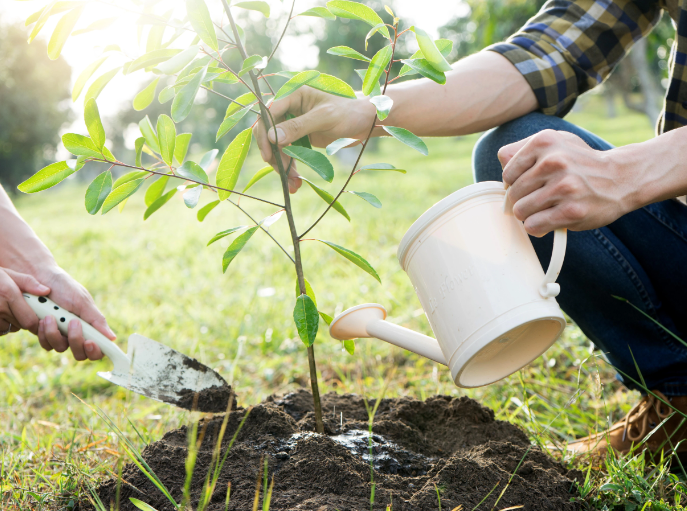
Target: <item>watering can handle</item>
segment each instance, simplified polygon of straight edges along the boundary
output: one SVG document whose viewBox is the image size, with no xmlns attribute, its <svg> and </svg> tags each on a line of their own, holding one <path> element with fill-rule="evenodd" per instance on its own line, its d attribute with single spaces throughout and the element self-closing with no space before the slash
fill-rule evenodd
<svg viewBox="0 0 687 511">
<path fill-rule="evenodd" d="M 554 231 L 554 237 L 552 254 L 546 274 L 539 290 L 540 295 L 545 298 L 555 298 L 560 292 L 560 285 L 555 282 L 561 270 L 563 264 L 567 242 L 567 229 L 563 228 Z M 508 199 L 507 192 L 504 197 L 503 208 L 505 214 L 513 215 L 512 205 Z M 508 190 L 508 185 L 504 183 L 504 188 Z"/>
</svg>

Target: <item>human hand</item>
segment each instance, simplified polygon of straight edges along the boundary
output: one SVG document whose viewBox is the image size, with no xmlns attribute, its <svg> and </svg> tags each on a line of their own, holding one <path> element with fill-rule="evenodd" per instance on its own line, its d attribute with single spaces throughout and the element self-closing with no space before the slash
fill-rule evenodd
<svg viewBox="0 0 687 511">
<path fill-rule="evenodd" d="M 617 154 L 617 150 L 603 151 L 594 150 L 576 135 L 561 131 L 546 130 L 521 141 L 502 147 L 497 155 L 503 167 L 503 182 L 510 186 L 507 193 L 515 217 L 524 222 L 525 229 L 531 235 L 540 237 L 553 230 L 563 228 L 579 231 L 597 228 L 607 225 L 636 207 L 633 197 L 637 189 L 635 177 L 637 173 Z"/>
<path fill-rule="evenodd" d="M 269 131 L 269 139 L 261 119 L 253 129 L 263 160 L 277 169 L 276 162 L 270 143 L 277 143 L 282 148 L 309 134 L 311 143 L 317 147 L 323 147 L 340 138 L 355 138 L 362 141 L 366 136 L 376 112 L 375 107 L 365 98 L 354 100 L 331 95 L 306 86 L 305 85 L 289 96 L 270 105 L 270 112 L 276 124 L 276 139 L 273 128 Z M 302 183 L 297 171 L 295 162 L 292 162 L 289 171 L 289 189 L 292 194 L 299 189 Z M 282 162 L 286 170 L 291 158 L 281 154 Z M 285 117 L 287 113 L 292 114 L 295 118 L 288 120 Z"/>
<path fill-rule="evenodd" d="M 109 327 L 105 318 L 95 305 L 93 299 L 87 290 L 67 273 L 57 266 L 47 266 L 38 270 L 36 276 L 39 280 L 50 288 L 50 298 L 65 309 L 78 316 L 108 338 L 113 341 L 117 337 Z M 70 348 L 74 358 L 78 361 L 87 360 L 98 360 L 103 358 L 103 354 L 95 342 L 84 338 L 80 322 L 76 319 L 70 322 L 68 328 L 68 336 L 64 336 L 58 329 L 56 320 L 50 316 L 46 316 L 38 325 L 37 333 L 41 346 L 48 351 L 54 349 L 59 352 L 63 352 Z"/>
</svg>

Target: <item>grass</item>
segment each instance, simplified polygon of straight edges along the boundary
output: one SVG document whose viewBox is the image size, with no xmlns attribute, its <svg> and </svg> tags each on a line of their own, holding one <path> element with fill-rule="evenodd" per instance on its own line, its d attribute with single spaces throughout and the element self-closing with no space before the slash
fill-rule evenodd
<svg viewBox="0 0 687 511">
<path fill-rule="evenodd" d="M 142 198 L 130 200 L 123 212 L 90 218 L 83 208 L 84 184 L 71 182 L 49 193 L 18 198 L 17 208 L 53 251 L 60 264 L 91 291 L 124 346 L 128 334 L 139 332 L 197 358 L 217 369 L 233 386 L 242 405 L 256 404 L 269 395 L 309 385 L 305 352 L 293 325 L 294 277 L 284 255 L 263 235 L 257 235 L 222 276 L 221 258 L 226 242 L 204 247 L 213 234 L 244 222 L 231 206 L 214 210 L 201 225 L 178 197 L 144 223 Z M 0 509 L 70 509 L 102 478 L 117 473 L 126 450 L 136 449 L 189 421 L 190 414 L 127 392 L 95 376 L 97 371 L 109 369 L 109 362 L 75 363 L 68 353 L 43 352 L 34 337 L 21 333 L 0 339 Z M 556 345 L 524 370 L 494 385 L 469 392 L 455 387 L 446 368 L 377 340 L 360 340 L 351 356 L 320 327 L 316 345 L 322 391 L 380 393 L 388 384 L 387 397 L 407 395 L 423 399 L 433 394 L 470 395 L 495 410 L 497 418 L 520 424 L 540 446 L 553 437 L 562 442 L 598 430 L 620 418 L 639 397 L 616 384 L 612 370 L 590 351 L 590 343 L 576 327 L 570 326 Z M 424 210 L 453 191 L 471 183 L 471 150 L 478 136 L 455 139 L 427 139 L 431 155 L 426 158 L 390 140 L 382 140 L 376 153 L 367 154 L 364 163 L 388 162 L 407 169 L 409 174 L 371 173 L 357 175 L 350 189 L 374 193 L 385 206 L 379 211 L 351 194 L 341 199 L 354 221 L 350 223 L 334 212 L 313 231 L 314 236 L 345 246 L 365 256 L 382 277 L 381 285 L 320 243 L 304 242 L 305 274 L 316 292 L 319 308 L 332 316 L 357 303 L 378 302 L 386 306 L 393 321 L 431 335 L 413 288 L 395 260 L 396 246 L 407 228 Z M 659 500 L 676 499 L 674 476 L 659 467 L 646 467 L 641 456 L 629 461 L 611 460 L 602 469 L 588 467 L 585 488 L 589 505 L 600 510 L 639 500 L 639 505 L 622 509 L 667 509 Z M 597 97 L 584 110 L 567 117 L 617 145 L 650 139 L 653 131 L 646 118 L 626 111 L 615 119 L 607 119 Z M 324 203 L 305 187 L 294 199 L 299 225 L 304 227 L 320 213 Z M 269 176 L 253 188 L 256 194 L 279 197 L 277 176 Z M 103 411 L 126 439 L 125 443 L 111 432 L 106 423 L 78 398 Z M 261 165 L 253 147 L 242 179 L 247 180 Z M 272 211 L 245 199 L 240 202 L 260 219 Z M 285 240 L 283 219 L 270 229 L 279 240 Z M 344 180 L 345 165 L 339 164 L 333 189 Z M 629 488 L 624 494 L 609 484 Z"/>
</svg>

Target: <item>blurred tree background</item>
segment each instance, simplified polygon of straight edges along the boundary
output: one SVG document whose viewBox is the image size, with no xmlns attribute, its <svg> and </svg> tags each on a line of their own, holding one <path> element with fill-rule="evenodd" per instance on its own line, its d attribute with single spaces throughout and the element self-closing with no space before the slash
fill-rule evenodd
<svg viewBox="0 0 687 511">
<path fill-rule="evenodd" d="M 47 58 L 45 42 L 38 40 L 26 45 L 26 30 L 22 25 L 0 25 L 0 120 L 0 182 L 10 191 L 15 190 L 17 184 L 53 159 L 60 129 L 72 119 L 70 107 L 70 69 L 64 60 L 51 61 Z M 617 115 L 616 105 L 621 100 L 627 108 L 644 113 L 652 124 L 660 111 L 668 74 L 668 58 L 676 31 L 666 13 L 650 36 L 639 43 L 598 91 L 603 95 L 609 118 Z M 505 39 L 524 25 L 545 4 L 544 0 L 466 0 L 464 12 L 439 27 L 439 36 L 454 41 L 449 61 L 455 61 Z M 300 35 L 313 34 L 318 51 L 319 70 L 336 76 L 359 88 L 362 82 L 354 70 L 365 68 L 365 63 L 326 54 L 330 47 L 344 45 L 371 56 L 383 46 L 383 40 L 378 34 L 370 38 L 367 51 L 363 41 L 369 29 L 365 24 L 343 19 L 335 24 L 311 17 L 312 22 L 306 33 L 301 29 Z M 179 126 L 180 131 L 193 133 L 191 155 L 214 148 L 223 151 L 231 138 L 230 134 L 216 142 L 216 118 L 224 115 L 228 100 L 220 95 L 236 98 L 240 94 L 238 85 L 219 85 L 214 93 L 202 91 L 197 98 L 206 108 L 196 108 Z M 142 112 L 135 111 L 130 102 L 116 115 L 106 120 L 115 153 L 128 157 L 126 153 L 133 150 L 133 140 L 139 136 L 138 122 L 146 113 L 152 119 L 169 110 L 169 104 L 162 105 L 156 100 Z M 247 38 L 258 54 L 268 55 L 281 34 L 282 20 L 267 20 L 244 13 L 241 18 Z M 394 8 L 394 1 L 373 0 L 365 3 L 385 17 L 384 4 Z M 264 72 L 269 73 L 284 69 L 277 52 Z M 403 58 L 414 50 L 401 45 L 396 52 Z M 80 172 L 79 178 L 88 180 L 97 169 Z M 244 120 L 233 129 L 233 133 L 248 127 Z M 158 93 L 167 85 L 163 79 L 156 89 Z M 405 29 L 412 24 L 412 19 L 404 19 Z M 142 35 L 144 41 L 150 28 L 146 27 Z"/>
<path fill-rule="evenodd" d="M 27 32 L 23 26 L 4 23 L 0 20 L 0 184 L 11 193 L 16 192 L 16 186 L 43 166 L 54 161 L 54 153 L 59 139 L 58 132 L 62 125 L 71 120 L 72 114 L 70 107 L 70 87 L 71 69 L 62 57 L 55 61 L 49 60 L 45 42 L 37 41 L 30 45 L 26 44 Z"/>
</svg>

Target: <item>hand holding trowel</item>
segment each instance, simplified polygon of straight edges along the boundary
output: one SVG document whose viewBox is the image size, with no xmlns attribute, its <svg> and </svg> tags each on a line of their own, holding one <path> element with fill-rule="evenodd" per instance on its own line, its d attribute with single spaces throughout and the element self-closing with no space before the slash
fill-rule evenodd
<svg viewBox="0 0 687 511">
<path fill-rule="evenodd" d="M 23 293 L 24 299 L 41 320 L 49 315 L 54 317 L 61 333 L 66 335 L 70 320 L 76 319 L 80 321 L 85 339 L 92 340 L 113 363 L 113 369 L 109 372 L 98 372 L 99 376 L 113 383 L 153 399 L 191 410 L 206 412 L 224 412 L 227 408 L 231 392 L 231 388 L 221 376 L 211 369 L 197 361 L 162 344 L 135 333 L 128 337 L 128 350 L 126 354 L 114 343 L 85 321 L 62 308 L 46 297 Z"/>
</svg>

